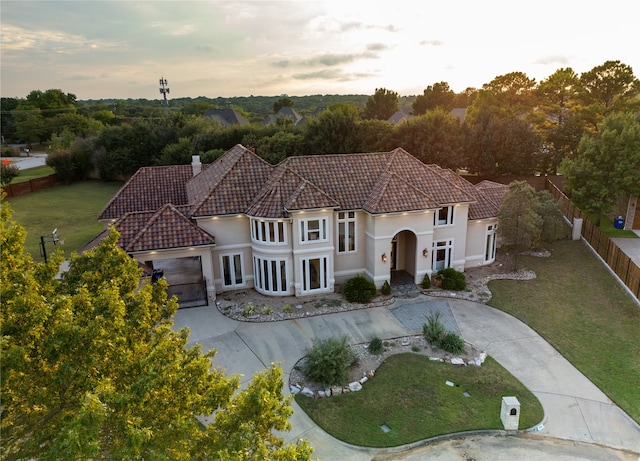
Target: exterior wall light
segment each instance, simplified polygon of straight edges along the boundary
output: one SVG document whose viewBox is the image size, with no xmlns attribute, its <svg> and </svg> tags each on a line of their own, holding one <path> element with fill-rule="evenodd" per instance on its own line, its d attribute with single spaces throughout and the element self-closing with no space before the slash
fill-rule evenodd
<svg viewBox="0 0 640 461">
<path fill-rule="evenodd" d="M 381 257 L 382 262 L 385 263 L 387 262 L 387 257 L 386 253 L 383 253 Z"/>
<path fill-rule="evenodd" d="M 429 249 L 425 248 L 422 253 L 424 258 L 428 257 L 428 250 Z"/>
</svg>

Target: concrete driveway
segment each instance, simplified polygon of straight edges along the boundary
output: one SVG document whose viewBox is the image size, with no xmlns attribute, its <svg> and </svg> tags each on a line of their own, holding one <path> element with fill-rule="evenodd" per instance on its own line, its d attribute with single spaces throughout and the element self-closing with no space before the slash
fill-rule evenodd
<svg viewBox="0 0 640 461">
<path fill-rule="evenodd" d="M 263 369 L 273 362 L 279 362 L 284 370 L 286 383 L 290 371 L 315 339 L 348 334 L 353 343 L 367 342 L 374 337 L 389 338 L 422 333 L 407 320 L 419 309 L 423 311 L 448 309 L 465 341 L 492 356 L 530 389 L 542 403 L 545 413 L 543 425 L 525 437 L 472 436 L 456 442 L 444 441 L 386 450 L 355 447 L 336 440 L 321 429 L 294 403 L 294 414 L 291 419 L 292 431 L 281 434 L 288 442 L 304 437 L 315 448 L 314 457 L 324 460 L 409 460 L 427 459 L 452 460 L 469 459 L 483 460 L 508 459 L 534 460 L 545 459 L 577 460 L 584 459 L 640 459 L 640 427 L 615 405 L 594 385 L 528 326 L 505 313 L 484 305 L 467 301 L 420 296 L 416 299 L 398 300 L 391 306 L 268 323 L 253 323 L 230 320 L 213 307 L 180 309 L 174 318 L 177 329 L 185 326 L 191 329 L 190 342 L 202 344 L 203 350 L 217 349 L 214 365 L 223 367 L 227 374 L 243 374 L 242 382 L 245 386 L 255 372 Z M 595 457 L 585 457 L 586 452 L 599 455 Z M 505 451 L 498 456 L 496 446 Z M 466 456 L 473 451 L 473 458 Z"/>
</svg>

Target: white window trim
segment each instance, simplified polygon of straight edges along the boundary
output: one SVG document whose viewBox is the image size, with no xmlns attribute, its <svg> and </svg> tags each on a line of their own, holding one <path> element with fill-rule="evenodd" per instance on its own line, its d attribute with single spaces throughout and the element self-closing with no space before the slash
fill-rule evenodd
<svg viewBox="0 0 640 461">
<path fill-rule="evenodd" d="M 454 225 L 454 213 L 455 205 L 450 205 L 435 211 L 434 216 L 434 227 L 445 227 Z M 447 215 L 447 219 L 442 223 L 439 219 L 439 214 L 442 209 L 448 209 Z"/>
<path fill-rule="evenodd" d="M 328 219 L 325 217 L 319 217 L 321 218 L 316 218 L 300 219 L 300 233 L 299 244 L 313 244 L 322 242 L 326 242 L 329 240 L 328 231 Z M 319 227 L 317 231 L 319 234 L 319 239 L 309 240 L 309 232 L 316 232 L 316 230 L 309 230 L 309 223 L 314 221 L 318 221 Z"/>
<path fill-rule="evenodd" d="M 348 212 L 338 212 L 336 220 L 336 233 L 337 243 L 336 247 L 338 255 L 339 254 L 355 253 L 357 250 L 357 226 L 356 211 L 350 211 Z M 343 224 L 345 228 L 344 243 L 344 250 L 340 250 L 340 224 Z M 350 235 L 349 230 L 349 223 L 353 223 L 353 235 Z M 353 240 L 353 249 L 349 249 L 348 243 L 350 238 Z"/>
<path fill-rule="evenodd" d="M 454 243 L 453 239 L 446 239 L 446 240 L 433 241 L 432 258 L 432 270 L 437 271 L 445 268 L 452 267 L 451 264 L 453 256 Z M 440 249 L 445 251 L 445 263 L 444 267 L 437 268 L 437 253 Z M 437 245 L 440 243 L 444 243 L 444 245 Z"/>
<path fill-rule="evenodd" d="M 301 258 L 300 260 L 301 288 L 301 292 L 306 294 L 310 293 L 326 291 L 329 286 L 329 280 L 330 276 L 329 271 L 329 258 L 326 256 L 313 256 L 315 257 Z M 305 287 L 310 287 L 310 266 L 309 262 L 314 259 L 320 259 L 321 270 L 324 266 L 325 271 L 320 270 L 320 286 L 317 288 L 309 288 L 305 289 Z"/>
<path fill-rule="evenodd" d="M 484 263 L 489 263 L 494 262 L 496 257 L 497 239 L 497 224 L 488 224 L 486 227 L 485 245 L 484 258 Z M 492 258 L 487 258 L 487 247 L 490 243 L 491 247 L 491 252 Z"/>
<path fill-rule="evenodd" d="M 285 295 L 290 293 L 289 287 L 290 283 L 289 278 L 289 263 L 287 258 L 265 258 L 254 256 L 253 258 L 254 270 L 254 289 L 261 293 L 269 295 Z M 276 274 L 277 290 L 272 289 L 266 290 L 264 280 L 268 279 L 273 281 L 273 262 L 278 272 L 281 268 L 281 264 L 284 263 L 285 277 L 284 282 L 286 286 L 282 290 L 282 281 L 280 273 Z M 267 272 L 264 271 L 264 263 L 267 262 Z"/>
<path fill-rule="evenodd" d="M 225 288 L 240 287 L 246 286 L 246 275 L 244 272 L 244 268 L 243 253 L 223 253 L 225 254 L 220 254 L 219 259 L 222 286 Z M 234 281 L 234 283 L 228 284 L 225 283 L 224 265 L 224 258 L 226 257 L 230 258 L 230 273 L 231 277 Z M 240 283 L 237 283 L 235 279 L 235 256 L 240 256 L 240 268 L 242 280 Z"/>
<path fill-rule="evenodd" d="M 252 218 L 250 222 L 251 232 L 251 237 L 253 242 L 263 245 L 288 245 L 288 226 L 286 222 L 281 220 L 269 220 Z M 273 241 L 270 240 L 273 235 Z"/>
</svg>

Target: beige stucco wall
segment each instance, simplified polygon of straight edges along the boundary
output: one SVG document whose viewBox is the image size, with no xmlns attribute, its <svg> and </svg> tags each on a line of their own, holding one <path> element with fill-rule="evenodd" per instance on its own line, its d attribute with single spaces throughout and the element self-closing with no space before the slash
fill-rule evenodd
<svg viewBox="0 0 640 461">
<path fill-rule="evenodd" d="M 468 226 L 466 249 L 465 268 L 471 268 L 480 266 L 485 264 L 484 260 L 485 256 L 487 235 L 487 226 L 491 224 L 497 224 L 497 219 L 495 218 L 483 220 L 469 221 Z"/>
<path fill-rule="evenodd" d="M 465 255 L 467 235 L 468 215 L 469 204 L 460 204 L 454 206 L 454 220 L 452 225 L 444 226 L 438 226 L 434 228 L 433 242 L 448 240 L 453 240 L 453 251 L 451 259 L 451 267 L 463 272 L 465 265 Z M 432 263 L 433 261 L 433 250 L 432 252 Z"/>
</svg>

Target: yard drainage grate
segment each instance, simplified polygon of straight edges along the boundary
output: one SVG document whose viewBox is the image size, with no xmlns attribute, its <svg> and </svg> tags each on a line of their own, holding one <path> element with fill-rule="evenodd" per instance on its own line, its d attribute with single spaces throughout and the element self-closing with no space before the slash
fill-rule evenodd
<svg viewBox="0 0 640 461">
<path fill-rule="evenodd" d="M 386 424 L 382 424 L 380 427 L 384 433 L 388 433 L 391 430 L 389 426 L 385 423 Z"/>
</svg>

